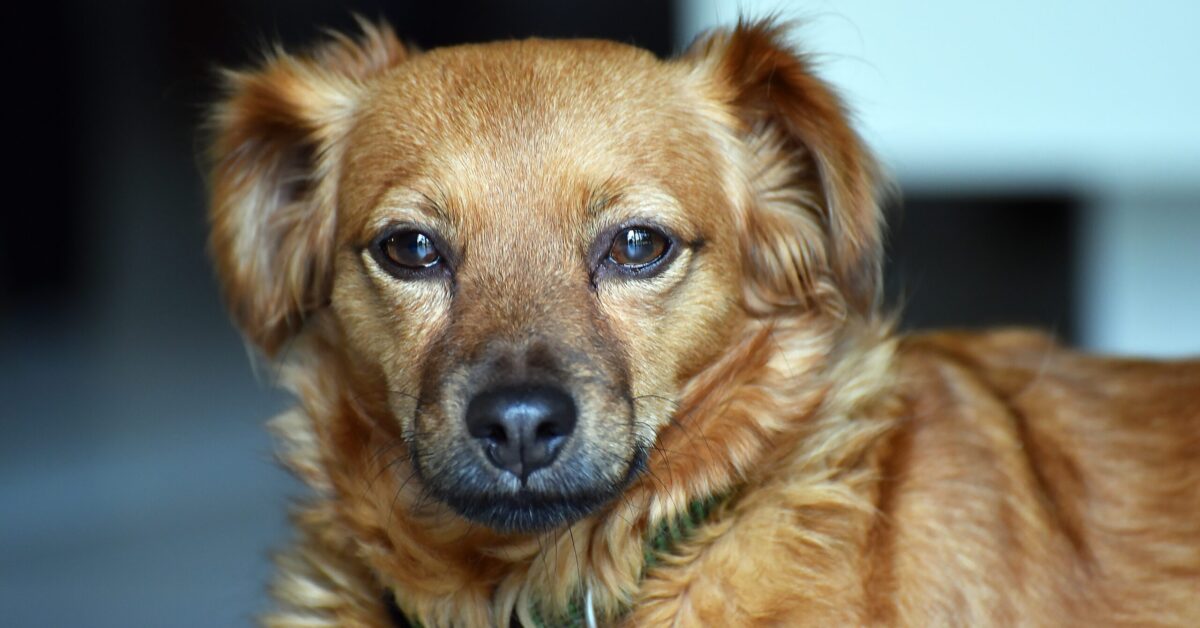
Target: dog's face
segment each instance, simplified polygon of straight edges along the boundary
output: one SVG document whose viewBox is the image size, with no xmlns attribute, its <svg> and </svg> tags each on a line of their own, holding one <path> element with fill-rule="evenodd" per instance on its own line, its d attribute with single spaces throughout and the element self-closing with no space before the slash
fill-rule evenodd
<svg viewBox="0 0 1200 628">
<path fill-rule="evenodd" d="M 669 410 L 681 379 L 712 357 L 734 304 L 737 259 L 732 216 L 720 208 L 722 179 L 701 119 L 676 96 L 686 86 L 668 73 L 654 71 L 660 62 L 637 49 L 601 43 L 585 45 L 547 42 L 436 50 L 401 65 L 363 101 L 348 140 L 338 201 L 340 227 L 330 303 L 354 360 L 379 373 L 390 389 L 390 408 L 412 447 L 416 468 L 427 487 L 466 516 L 496 528 L 539 528 L 579 516 L 612 498 L 636 472 Z"/>
<path fill-rule="evenodd" d="M 873 240 L 833 246 L 831 233 L 877 239 L 869 166 L 833 97 L 763 31 L 760 52 L 733 37 L 714 37 L 684 61 L 663 62 L 635 48 L 604 42 L 514 42 L 409 53 L 384 30 L 370 29 L 363 43 L 342 42 L 305 60 L 282 58 L 258 73 L 236 76 L 234 94 L 219 112 L 213 248 L 236 315 L 249 336 L 270 354 L 297 333 L 319 333 L 346 369 L 346 394 L 379 401 L 383 429 L 395 428 L 411 453 L 410 464 L 427 490 L 463 516 L 502 532 L 546 529 L 584 516 L 614 498 L 637 476 L 661 431 L 669 427 L 680 388 L 726 349 L 730 335 L 751 320 L 821 308 L 838 317 L 873 293 Z M 792 82 L 771 86 L 772 77 L 745 76 L 744 64 L 766 61 Z"/>
</svg>

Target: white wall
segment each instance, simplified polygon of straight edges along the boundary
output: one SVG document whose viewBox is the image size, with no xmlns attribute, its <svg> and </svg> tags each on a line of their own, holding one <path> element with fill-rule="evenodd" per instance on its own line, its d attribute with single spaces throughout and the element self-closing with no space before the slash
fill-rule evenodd
<svg viewBox="0 0 1200 628">
<path fill-rule="evenodd" d="M 1107 350 L 1125 353 L 1143 353 L 1167 356 L 1200 355 L 1200 197 L 1194 192 L 1184 195 L 1136 193 L 1128 197 L 1116 194 L 1098 200 L 1090 222 L 1085 224 L 1083 257 L 1088 272 L 1083 277 L 1082 311 L 1086 314 L 1082 331 L 1089 344 Z"/>
<path fill-rule="evenodd" d="M 1200 1 L 1053 1 L 1011 0 L 1001 3 L 931 0 L 904 3 L 893 0 L 815 0 L 798 3 L 757 0 L 697 0 L 682 3 L 681 44 L 705 28 L 734 22 L 739 14 L 759 16 L 774 12 L 804 21 L 795 41 L 821 61 L 821 73 L 841 88 L 858 115 L 863 133 L 902 183 L 929 189 L 1057 185 L 1079 191 L 1091 204 L 1083 215 L 1081 325 L 1085 345 L 1102 351 L 1167 355 L 1200 354 L 1200 33 Z"/>
</svg>

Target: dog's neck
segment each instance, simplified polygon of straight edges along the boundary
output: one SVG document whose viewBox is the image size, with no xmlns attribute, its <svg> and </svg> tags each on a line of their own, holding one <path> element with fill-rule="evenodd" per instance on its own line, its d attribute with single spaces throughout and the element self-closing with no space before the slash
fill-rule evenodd
<svg viewBox="0 0 1200 628">
<path fill-rule="evenodd" d="M 863 418 L 882 395 L 870 382 L 887 381 L 880 373 L 890 367 L 893 348 L 885 330 L 867 324 L 851 333 L 840 327 L 824 331 L 811 320 L 786 324 L 750 324 L 732 349 L 685 385 L 674 422 L 661 433 L 645 474 L 609 507 L 568 527 L 543 535 L 501 535 L 472 526 L 427 497 L 408 474 L 393 469 L 405 452 L 384 453 L 391 444 L 380 442 L 364 403 L 336 388 L 340 379 L 321 364 L 321 351 L 304 353 L 288 366 L 287 380 L 305 407 L 276 419 L 285 462 L 317 491 L 318 498 L 296 516 L 302 536 L 301 556 L 285 558 L 307 563 L 303 570 L 289 564 L 290 581 L 278 586 L 285 601 L 323 591 L 386 621 L 380 595 L 390 589 L 406 615 L 426 625 L 490 625 L 515 617 L 524 625 L 537 625 L 536 616 L 561 617 L 588 590 L 601 623 L 619 616 L 636 599 L 648 564 L 645 543 L 659 526 L 675 521 L 693 503 L 733 492 L 743 483 L 766 484 L 778 468 L 807 469 L 823 477 L 850 464 L 888 428 L 887 422 Z"/>
<path fill-rule="evenodd" d="M 666 556 L 691 538 L 694 530 L 706 524 L 714 511 L 725 506 L 732 494 L 723 494 L 691 502 L 687 509 L 670 519 L 660 522 L 655 530 L 646 540 L 644 546 L 644 570 L 653 567 L 662 556 Z M 591 591 L 587 590 L 573 600 L 564 613 L 549 621 L 544 618 L 536 605 L 530 609 L 531 619 L 523 621 L 517 611 L 510 616 L 510 626 L 540 628 L 547 626 L 568 626 L 594 628 L 597 624 L 596 615 Z M 410 619 L 403 609 L 397 604 L 395 592 L 388 588 L 384 593 L 383 600 L 394 628 L 407 628 L 419 626 L 420 622 Z"/>
</svg>

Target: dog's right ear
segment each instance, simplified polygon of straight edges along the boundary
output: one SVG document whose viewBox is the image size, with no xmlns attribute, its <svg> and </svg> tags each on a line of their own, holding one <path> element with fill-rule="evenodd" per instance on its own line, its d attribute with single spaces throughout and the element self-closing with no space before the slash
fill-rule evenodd
<svg viewBox="0 0 1200 628">
<path fill-rule="evenodd" d="M 364 34 L 357 40 L 334 34 L 333 40 L 305 56 L 295 56 L 276 50 L 259 69 L 225 73 L 227 94 L 214 110 L 210 217 L 211 225 L 210 247 L 227 302 L 244 335 L 270 357 L 299 329 L 307 315 L 328 302 L 336 222 L 336 187 L 343 138 L 349 131 L 358 102 L 368 79 L 403 61 L 411 53 L 386 24 L 374 25 L 360 21 Z"/>
</svg>

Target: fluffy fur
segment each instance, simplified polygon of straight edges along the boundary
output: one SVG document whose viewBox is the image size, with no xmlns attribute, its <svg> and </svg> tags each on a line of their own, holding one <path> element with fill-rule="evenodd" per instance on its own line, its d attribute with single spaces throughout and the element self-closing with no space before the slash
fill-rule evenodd
<svg viewBox="0 0 1200 628">
<path fill-rule="evenodd" d="M 301 406 L 273 421 L 285 461 L 315 492 L 293 515 L 299 538 L 281 557 L 270 626 L 390 626 L 385 596 L 425 626 L 531 624 L 531 610 L 553 617 L 587 589 L 602 622 L 624 625 L 1196 625 L 1200 616 L 1200 366 L 1084 357 L 1034 333 L 1010 331 L 897 337 L 878 311 L 881 243 L 878 172 L 837 98 L 770 22 L 708 34 L 675 61 L 607 42 L 508 42 L 419 53 L 400 43 L 386 26 L 364 25 L 361 39 L 338 38 L 306 56 L 276 52 L 258 69 L 228 74 L 229 93 L 214 115 L 212 250 L 232 313 L 249 340 L 278 362 Z M 462 438 L 453 416 L 471 376 L 459 368 L 500 337 L 601 356 L 561 367 L 578 384 L 583 438 L 617 458 L 648 444 L 646 468 L 609 504 L 567 525 L 527 532 L 498 532 L 465 519 L 431 494 L 416 466 L 453 460 Z M 570 239 L 597 231 L 589 217 L 610 208 L 672 222 L 694 239 L 659 279 L 619 283 L 573 271 Z M 376 273 L 362 248 L 397 207 L 431 200 L 445 233 L 468 246 L 454 283 L 396 281 Z M 729 496 L 705 525 L 646 570 L 643 547 L 647 532 L 698 498 Z M 615 409 L 629 388 L 629 416 Z"/>
</svg>

